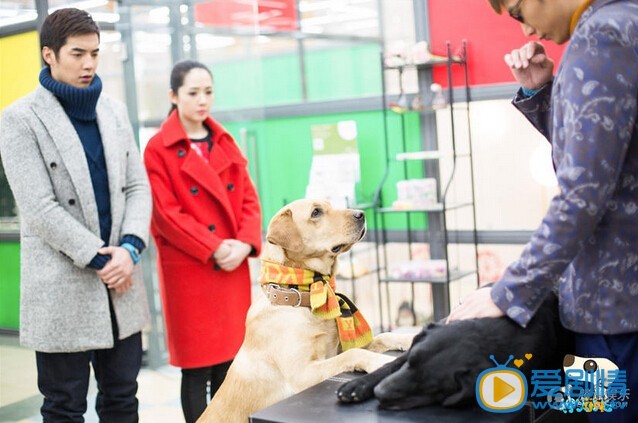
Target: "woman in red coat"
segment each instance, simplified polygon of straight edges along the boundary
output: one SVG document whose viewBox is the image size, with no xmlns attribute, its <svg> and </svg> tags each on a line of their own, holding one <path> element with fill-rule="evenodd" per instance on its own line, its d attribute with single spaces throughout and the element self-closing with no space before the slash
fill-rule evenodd
<svg viewBox="0 0 638 423">
<path fill-rule="evenodd" d="M 187 422 L 194 422 L 207 406 L 207 384 L 210 384 L 211 397 L 222 383 L 229 365 L 243 342 L 246 314 L 250 304 L 251 286 L 247 256 L 258 256 L 261 246 L 261 215 L 258 197 L 247 169 L 247 161 L 228 132 L 208 115 L 213 101 L 213 85 L 211 72 L 202 64 L 191 60 L 176 63 L 172 71 L 170 96 L 174 108 L 145 149 L 144 159 L 152 189 L 154 203 L 151 230 L 158 249 L 158 267 L 170 363 L 182 368 L 182 407 Z"/>
</svg>

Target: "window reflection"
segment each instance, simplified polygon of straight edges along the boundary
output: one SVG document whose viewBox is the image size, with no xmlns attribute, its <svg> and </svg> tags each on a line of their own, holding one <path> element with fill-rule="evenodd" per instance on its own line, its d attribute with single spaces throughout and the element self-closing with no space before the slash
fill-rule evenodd
<svg viewBox="0 0 638 423">
<path fill-rule="evenodd" d="M 19 24 L 37 20 L 37 13 L 35 4 L 35 0 L 2 0 L 0 8 L 0 28 L 6 26 Z"/>
</svg>

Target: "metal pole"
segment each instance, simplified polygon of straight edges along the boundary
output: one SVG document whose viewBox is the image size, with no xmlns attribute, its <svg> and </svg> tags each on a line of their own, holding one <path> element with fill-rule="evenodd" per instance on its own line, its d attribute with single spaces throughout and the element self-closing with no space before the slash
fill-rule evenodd
<svg viewBox="0 0 638 423">
<path fill-rule="evenodd" d="M 188 33 L 190 47 L 189 56 L 190 60 L 198 60 L 197 41 L 197 34 L 194 32 L 189 30 Z M 196 20 L 195 15 L 195 2 L 192 0 L 190 0 L 188 4 L 188 13 L 187 11 L 188 23 L 189 29 L 195 27 Z"/>
<path fill-rule="evenodd" d="M 129 117 L 138 146 L 139 146 L 139 122 L 134 60 L 134 49 L 132 23 L 130 6 L 120 5 L 118 9 L 120 16 L 120 20 L 115 27 L 120 33 L 124 49 L 123 60 L 123 68 L 125 92 L 125 99 L 128 110 Z"/>
<path fill-rule="evenodd" d="M 183 38 L 184 34 L 181 22 L 181 18 L 180 5 L 178 1 L 172 1 L 169 7 L 169 21 L 171 37 L 171 56 L 173 64 L 175 64 L 183 58 L 184 48 Z"/>
<path fill-rule="evenodd" d="M 448 259 L 447 248 L 443 241 L 445 228 L 444 213 L 428 213 L 428 227 L 430 243 L 430 258 L 435 259 Z M 413 0 L 414 9 L 416 41 L 426 41 L 430 45 L 428 0 Z M 421 138 L 423 150 L 438 150 L 436 113 L 422 113 L 420 117 Z M 445 284 L 431 284 L 433 305 L 434 321 L 438 321 L 449 314 L 450 308 L 448 287 L 446 282 Z M 426 93 L 430 91 L 430 87 L 433 81 L 431 69 L 418 69 L 418 77 L 419 93 Z M 440 181 L 440 167 L 437 160 L 426 160 L 424 164 L 425 175 Z M 441 198 L 441 192 L 438 197 Z"/>
<path fill-rule="evenodd" d="M 308 93 L 306 73 L 306 69 L 305 46 L 303 37 L 297 37 L 297 48 L 299 60 L 299 67 L 301 87 L 302 99 L 303 103 L 308 101 Z M 301 31 L 300 0 L 296 0 L 295 3 L 296 11 L 296 15 L 297 31 Z"/>
<path fill-rule="evenodd" d="M 38 34 L 40 33 L 41 28 L 44 21 L 48 15 L 48 0 L 36 0 L 36 7 L 37 15 L 36 22 Z M 41 66 L 45 66 L 44 59 L 40 53 L 40 58 Z"/>
<path fill-rule="evenodd" d="M 149 335 L 147 355 L 149 368 L 157 368 L 167 363 L 166 348 L 164 344 L 163 325 L 157 284 L 154 280 L 154 273 L 155 261 L 154 246 L 151 240 L 149 247 L 144 251 L 141 263 L 143 275 L 151 317 L 151 327 Z M 137 145 L 139 146 L 139 123 L 134 60 L 134 48 L 131 9 L 128 5 L 120 4 L 118 8 L 120 19 L 115 28 L 120 32 L 124 49 L 123 60 L 123 68 L 125 92 L 125 99 L 131 124 Z"/>
</svg>

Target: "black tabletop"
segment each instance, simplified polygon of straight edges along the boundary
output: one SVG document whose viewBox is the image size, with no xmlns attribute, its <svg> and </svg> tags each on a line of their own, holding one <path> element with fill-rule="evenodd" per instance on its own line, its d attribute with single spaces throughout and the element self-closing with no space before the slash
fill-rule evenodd
<svg viewBox="0 0 638 423">
<path fill-rule="evenodd" d="M 390 411 L 379 408 L 377 401 L 373 399 L 366 402 L 355 404 L 343 404 L 338 401 L 335 392 L 340 385 L 360 375 L 356 373 L 345 373 L 329 379 L 300 393 L 255 413 L 250 418 L 250 422 L 259 423 L 290 423 L 343 422 L 354 423 L 371 422 L 384 423 L 411 422 L 464 423 L 468 422 L 479 423 L 485 422 L 508 423 L 543 421 L 555 421 L 552 419 L 538 418 L 531 406 L 527 405 L 517 412 L 498 414 L 487 412 L 477 407 L 473 409 L 463 410 L 453 409 L 437 406 L 424 407 L 405 411 Z"/>
</svg>

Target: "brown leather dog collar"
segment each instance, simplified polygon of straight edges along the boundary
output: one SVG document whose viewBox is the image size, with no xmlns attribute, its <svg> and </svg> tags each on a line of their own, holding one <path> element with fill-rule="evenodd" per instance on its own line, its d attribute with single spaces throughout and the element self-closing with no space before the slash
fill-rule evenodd
<svg viewBox="0 0 638 423">
<path fill-rule="evenodd" d="M 276 284 L 270 283 L 261 287 L 272 305 L 284 305 L 296 307 L 300 306 L 310 308 L 310 292 L 302 292 L 294 288 L 283 288 Z"/>
</svg>

